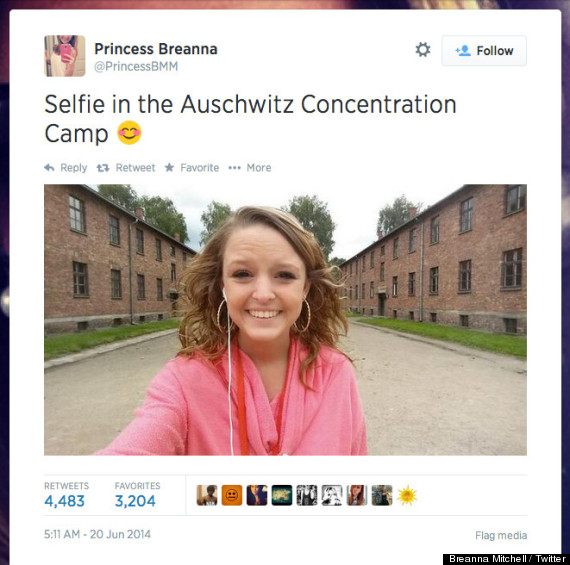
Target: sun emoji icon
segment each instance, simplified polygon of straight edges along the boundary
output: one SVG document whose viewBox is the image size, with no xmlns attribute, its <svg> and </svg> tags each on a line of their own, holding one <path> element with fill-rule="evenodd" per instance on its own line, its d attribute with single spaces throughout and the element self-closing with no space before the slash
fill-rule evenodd
<svg viewBox="0 0 570 565">
<path fill-rule="evenodd" d="M 399 494 L 398 500 L 402 500 L 402 505 L 406 504 L 410 504 L 411 505 L 413 501 L 417 500 L 416 495 L 415 497 L 416 491 L 412 489 L 410 489 L 409 484 L 405 489 L 401 490 L 399 489 L 400 496 Z"/>
</svg>

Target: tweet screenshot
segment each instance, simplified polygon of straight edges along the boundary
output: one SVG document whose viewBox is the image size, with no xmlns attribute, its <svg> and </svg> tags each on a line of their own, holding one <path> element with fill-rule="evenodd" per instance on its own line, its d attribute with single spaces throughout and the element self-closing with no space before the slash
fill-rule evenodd
<svg viewBox="0 0 570 565">
<path fill-rule="evenodd" d="M 11 12 L 11 557 L 13 563 L 170 563 L 308 559 L 402 563 L 482 562 L 555 562 L 560 551 L 560 415 L 561 17 L 558 11 L 16 11 Z"/>
</svg>

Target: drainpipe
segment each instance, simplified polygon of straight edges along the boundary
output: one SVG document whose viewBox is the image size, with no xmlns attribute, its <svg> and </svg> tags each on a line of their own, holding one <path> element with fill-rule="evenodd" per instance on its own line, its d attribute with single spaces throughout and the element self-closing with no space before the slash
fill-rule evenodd
<svg viewBox="0 0 570 565">
<path fill-rule="evenodd" d="M 424 284 L 423 285 L 424 265 L 424 231 L 425 221 L 422 221 L 421 227 L 420 242 L 420 261 L 419 284 L 419 321 L 423 323 Z"/>
<path fill-rule="evenodd" d="M 358 312 L 360 315 L 361 311 L 361 303 L 362 299 L 361 292 L 362 271 L 361 266 L 360 255 L 358 255 L 357 258 L 356 265 L 358 273 L 358 283 L 357 281 L 358 289 Z"/>
<path fill-rule="evenodd" d="M 138 217 L 135 221 L 129 224 L 128 252 L 129 266 L 129 291 L 130 313 L 130 324 L 135 326 L 134 319 L 134 307 L 133 284 L 133 269 L 132 262 L 133 264 L 132 251 L 132 227 L 139 222 Z"/>
</svg>

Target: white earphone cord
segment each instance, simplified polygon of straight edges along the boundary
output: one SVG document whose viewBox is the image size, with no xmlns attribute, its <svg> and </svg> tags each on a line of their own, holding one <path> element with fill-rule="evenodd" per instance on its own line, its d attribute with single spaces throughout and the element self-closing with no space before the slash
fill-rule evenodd
<svg viewBox="0 0 570 565">
<path fill-rule="evenodd" d="M 227 319 L 227 332 L 228 336 L 227 340 L 228 374 L 228 408 L 229 418 L 230 440 L 230 450 L 231 456 L 234 456 L 233 441 L 233 433 L 232 410 L 231 394 L 232 378 L 232 371 L 231 348 L 231 335 L 230 318 L 229 309 L 227 306 L 227 301 L 226 299 Z M 225 292 L 224 297 L 225 299 Z"/>
</svg>

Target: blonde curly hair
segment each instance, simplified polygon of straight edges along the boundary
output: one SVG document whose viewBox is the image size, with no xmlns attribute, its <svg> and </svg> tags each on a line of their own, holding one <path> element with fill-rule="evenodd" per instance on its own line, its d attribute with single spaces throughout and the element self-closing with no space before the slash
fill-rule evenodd
<svg viewBox="0 0 570 565">
<path fill-rule="evenodd" d="M 238 209 L 211 238 L 201 253 L 193 259 L 181 278 L 181 293 L 187 298 L 188 308 L 180 324 L 179 337 L 182 347 L 178 355 L 192 356 L 198 353 L 209 360 L 217 359 L 227 350 L 227 330 L 218 326 L 218 309 L 224 299 L 221 286 L 224 252 L 227 241 L 234 231 L 253 225 L 264 225 L 276 230 L 287 240 L 304 263 L 310 288 L 306 298 L 311 310 L 310 323 L 305 331 L 299 332 L 295 326 L 304 329 L 308 321 L 308 311 L 304 307 L 296 324 L 290 329 L 308 349 L 309 355 L 301 362 L 300 377 L 305 384 L 304 375 L 314 362 L 322 345 L 335 347 L 340 335 L 346 334 L 348 324 L 342 312 L 338 290 L 343 284 L 336 283 L 332 274 L 336 268 L 328 266 L 322 251 L 313 234 L 303 228 L 296 218 L 284 211 L 268 207 L 247 207 Z M 231 331 L 234 336 L 239 330 L 234 326 Z"/>
</svg>

